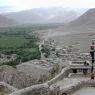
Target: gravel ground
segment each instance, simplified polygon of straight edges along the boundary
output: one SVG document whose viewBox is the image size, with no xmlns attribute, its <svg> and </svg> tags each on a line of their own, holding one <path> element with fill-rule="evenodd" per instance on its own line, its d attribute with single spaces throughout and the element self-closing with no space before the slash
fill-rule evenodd
<svg viewBox="0 0 95 95">
<path fill-rule="evenodd" d="M 91 43 L 91 39 L 94 39 L 95 37 L 95 32 L 90 32 L 92 31 L 87 32 L 89 31 L 85 32 L 75 32 L 77 31 L 72 32 L 68 32 L 64 31 L 65 30 L 60 28 L 58 29 L 50 29 L 46 31 L 46 30 L 41 31 L 37 32 L 41 35 L 39 36 L 42 37 L 44 39 L 54 39 L 57 43 L 58 41 L 57 45 L 58 44 L 61 46 L 73 45 L 77 48 L 80 49 L 80 52 L 89 52 L 89 47 Z"/>
<path fill-rule="evenodd" d="M 73 94 L 71 95 L 95 95 L 95 87 L 89 87 L 85 88 L 81 88 L 81 89 L 77 91 Z"/>
</svg>

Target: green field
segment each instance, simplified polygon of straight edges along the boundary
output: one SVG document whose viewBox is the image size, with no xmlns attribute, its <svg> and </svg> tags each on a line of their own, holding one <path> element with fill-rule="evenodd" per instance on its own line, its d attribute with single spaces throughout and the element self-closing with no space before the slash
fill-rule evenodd
<svg viewBox="0 0 95 95">
<path fill-rule="evenodd" d="M 17 66 L 15 65 L 20 64 L 21 61 L 24 62 L 35 59 L 40 59 L 41 55 L 39 49 L 39 47 L 36 43 L 38 42 L 38 38 L 34 35 L 32 31 L 31 30 L 31 36 L 30 33 L 29 35 L 30 31 L 27 30 L 29 29 L 24 28 L 26 29 L 21 28 L 13 29 L 12 27 L 11 31 L 9 28 L 5 29 L 7 28 L 3 29 L 3 32 L 0 32 L 0 54 L 10 55 L 11 54 L 17 54 L 18 58 L 17 56 L 17 59 L 11 62 L 7 62 L 3 64 L 14 66 Z"/>
<path fill-rule="evenodd" d="M 25 44 L 29 42 L 30 41 L 26 39 L 22 36 L 16 37 L 6 36 L 2 35 L 4 36 L 0 37 L 0 48 L 18 48 L 25 45 Z"/>
<path fill-rule="evenodd" d="M 33 32 L 44 29 L 49 29 L 54 28 L 60 26 L 60 24 L 37 24 L 33 25 L 25 25 L 10 27 L 6 27 L 6 28 L 4 27 L 0 28 L 0 54 L 10 55 L 11 54 L 17 54 L 17 59 L 13 61 L 5 63 L 4 64 L 6 65 L 15 66 L 21 63 L 31 60 L 35 59 L 39 59 L 41 58 L 41 54 L 39 50 L 39 46 L 36 44 L 39 40 L 34 34 Z"/>
</svg>

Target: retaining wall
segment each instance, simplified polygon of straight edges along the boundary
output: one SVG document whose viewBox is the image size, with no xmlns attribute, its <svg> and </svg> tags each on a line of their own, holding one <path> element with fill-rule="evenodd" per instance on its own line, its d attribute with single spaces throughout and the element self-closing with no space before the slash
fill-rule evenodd
<svg viewBox="0 0 95 95">
<path fill-rule="evenodd" d="M 33 85 L 35 86 L 27 87 L 27 88 L 16 91 L 11 94 L 8 95 L 59 95 L 59 88 L 57 87 L 50 88 L 50 84 L 51 85 L 56 82 L 66 77 L 67 74 L 70 69 L 69 67 L 65 67 L 67 68 L 62 69 L 62 71 L 55 77 L 49 81 L 45 83 L 41 84 Z"/>
<path fill-rule="evenodd" d="M 67 76 L 68 76 L 70 71 L 70 67 L 67 67 L 63 69 L 62 70 L 59 74 L 49 81 L 47 82 L 49 86 L 50 85 L 51 85 L 55 83 L 60 80 L 61 80 Z"/>
<path fill-rule="evenodd" d="M 51 85 L 64 78 L 67 76 L 69 75 L 67 74 L 69 74 L 71 69 L 69 68 L 71 67 L 67 67 L 63 69 L 62 70 L 56 77 L 55 77 L 49 81 L 46 82 L 46 83 L 34 85 L 30 87 L 27 87 L 27 88 L 16 91 L 11 94 L 8 95 L 62 95 L 62 93 L 65 93 L 70 94 L 79 89 L 86 85 L 89 86 L 87 85 L 91 85 L 95 86 L 95 81 L 89 80 L 90 81 L 87 80 L 79 82 L 73 86 L 69 87 L 65 89 L 61 89 L 60 91 L 60 88 L 55 86 L 56 87 L 52 87 Z"/>
<path fill-rule="evenodd" d="M 49 86 L 46 84 L 38 84 L 40 85 L 36 85 L 29 87 L 28 87 L 24 89 L 19 90 L 11 94 L 8 95 L 49 95 L 50 91 Z"/>
</svg>

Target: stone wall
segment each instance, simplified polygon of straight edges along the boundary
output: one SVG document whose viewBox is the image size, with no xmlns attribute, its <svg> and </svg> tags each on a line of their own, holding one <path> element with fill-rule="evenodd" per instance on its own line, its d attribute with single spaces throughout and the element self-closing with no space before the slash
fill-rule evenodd
<svg viewBox="0 0 95 95">
<path fill-rule="evenodd" d="M 55 77 L 49 81 L 43 84 L 33 85 L 35 86 L 28 87 L 24 89 L 19 90 L 11 94 L 8 95 L 59 95 L 60 94 L 59 89 L 59 87 L 54 86 L 56 87 L 51 87 L 49 86 L 60 80 L 66 77 L 69 73 L 70 68 L 68 67 L 65 68 Z"/>
<path fill-rule="evenodd" d="M 11 94 L 8 95 L 49 95 L 50 91 L 49 86 L 46 84 L 38 84 L 40 85 L 36 85 L 29 87 L 28 87 L 24 89 L 19 90 Z"/>
<path fill-rule="evenodd" d="M 75 92 L 75 91 L 80 89 L 81 88 L 86 86 L 87 87 L 91 86 L 95 87 L 95 81 L 91 80 L 87 80 L 79 82 L 73 86 L 67 88 L 65 89 L 61 89 L 60 91 L 59 87 L 54 86 L 56 87 L 50 87 L 47 83 L 36 85 L 29 87 L 26 88 L 12 93 L 13 94 L 8 94 L 11 95 L 62 95 L 62 93 L 67 93 L 67 95 L 69 95 Z"/>
<path fill-rule="evenodd" d="M 60 91 L 60 88 L 55 86 L 54 88 L 52 85 L 53 84 L 62 79 L 66 77 L 67 77 L 71 70 L 70 67 L 67 67 L 65 68 L 55 77 L 49 81 L 45 83 L 41 84 L 34 85 L 30 87 L 25 88 L 14 92 L 11 94 L 8 95 L 62 95 L 62 93 L 65 93 L 70 94 L 77 90 L 86 85 L 88 86 L 91 85 L 95 86 L 95 81 L 91 80 L 85 80 L 77 83 L 73 86 L 69 87 L 65 89 L 61 89 Z"/>
<path fill-rule="evenodd" d="M 59 88 L 57 87 L 50 88 L 48 84 L 46 82 L 45 84 L 33 85 L 35 86 L 28 87 L 24 89 L 20 90 L 17 91 L 12 93 L 13 94 L 8 94 L 11 95 L 60 95 L 59 90 Z"/>
<path fill-rule="evenodd" d="M 49 81 L 47 82 L 50 86 L 51 85 L 60 80 L 61 80 L 67 76 L 68 76 L 68 75 L 70 71 L 70 67 L 65 67 L 67 68 L 62 69 L 62 71 L 55 77 Z"/>
</svg>

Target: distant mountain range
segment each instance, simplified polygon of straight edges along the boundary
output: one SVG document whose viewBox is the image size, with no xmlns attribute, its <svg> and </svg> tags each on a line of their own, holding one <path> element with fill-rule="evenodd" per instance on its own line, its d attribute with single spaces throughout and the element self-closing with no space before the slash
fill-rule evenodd
<svg viewBox="0 0 95 95">
<path fill-rule="evenodd" d="M 55 7 L 51 8 L 39 8 L 23 11 L 10 13 L 2 14 L 4 16 L 17 22 L 21 24 L 29 24 L 44 23 L 67 23 L 78 18 L 78 17 L 86 11 L 86 9 L 74 9 L 66 8 L 58 7 Z"/>
<path fill-rule="evenodd" d="M 64 26 L 64 30 L 66 31 L 70 31 L 71 32 L 72 31 L 79 32 L 77 31 L 82 32 L 88 32 L 86 31 L 90 32 L 89 31 L 95 32 L 95 9 L 91 9 L 89 10 L 77 19 L 76 20 L 71 22 Z"/>
<path fill-rule="evenodd" d="M 3 27 L 15 25 L 17 22 L 4 16 L 0 15 L 0 27 Z"/>
</svg>

